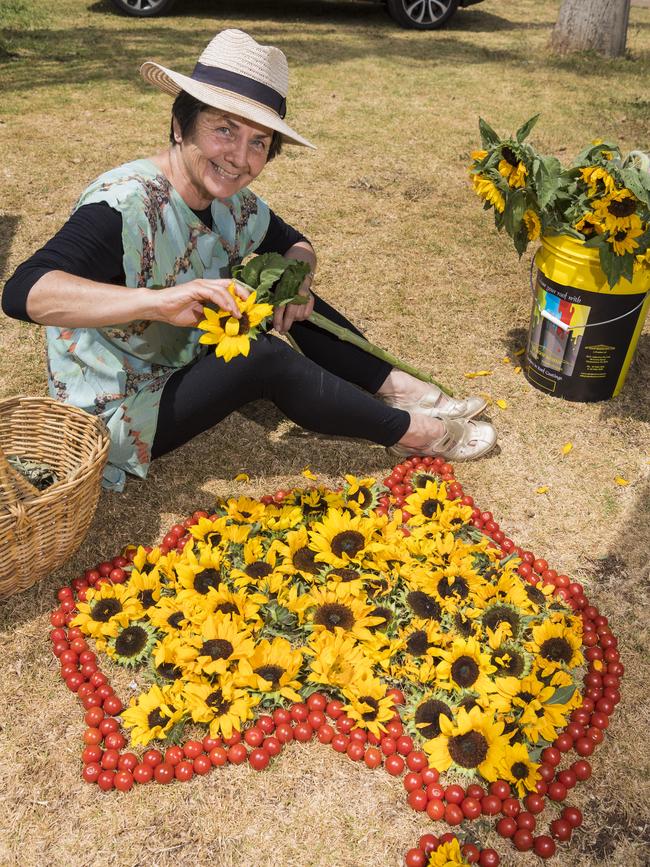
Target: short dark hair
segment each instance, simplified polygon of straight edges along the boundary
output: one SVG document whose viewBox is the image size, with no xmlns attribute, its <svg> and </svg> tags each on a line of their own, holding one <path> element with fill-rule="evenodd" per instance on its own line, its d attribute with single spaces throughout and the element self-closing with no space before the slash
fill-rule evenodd
<svg viewBox="0 0 650 867">
<path fill-rule="evenodd" d="M 170 132 L 170 141 L 172 145 L 177 145 L 174 133 L 174 120 L 176 120 L 183 138 L 190 135 L 194 132 L 197 118 L 200 112 L 209 109 L 210 107 L 186 92 L 181 90 L 176 97 L 172 106 L 172 114 Z M 267 158 L 268 163 L 282 151 L 282 137 L 279 132 L 273 131 Z"/>
</svg>

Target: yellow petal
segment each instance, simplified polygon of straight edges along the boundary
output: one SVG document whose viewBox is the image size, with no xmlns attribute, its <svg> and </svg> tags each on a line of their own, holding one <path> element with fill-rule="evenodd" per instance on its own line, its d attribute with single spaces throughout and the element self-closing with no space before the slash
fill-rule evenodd
<svg viewBox="0 0 650 867">
<path fill-rule="evenodd" d="M 502 362 L 505 364 L 507 364 L 511 363 L 511 359 L 507 356 L 506 356 L 502 358 Z"/>
<path fill-rule="evenodd" d="M 624 478 L 620 476 L 616 476 L 614 480 L 616 484 L 622 486 L 626 486 L 630 484 L 630 482 Z"/>
<path fill-rule="evenodd" d="M 518 365 L 514 367 L 514 373 L 518 374 L 519 373 L 522 371 L 522 367 Z"/>
<path fill-rule="evenodd" d="M 464 376 L 471 379 L 473 378 L 491 375 L 494 372 L 490 370 L 481 370 L 473 372 L 464 372 Z"/>
<path fill-rule="evenodd" d="M 567 455 L 572 449 L 573 448 L 573 444 L 571 442 L 567 442 L 562 446 L 561 451 L 563 455 Z"/>
<path fill-rule="evenodd" d="M 246 482 L 250 480 L 250 477 L 245 473 L 238 473 L 234 478 L 235 481 L 242 482 Z"/>
<path fill-rule="evenodd" d="M 526 348 L 521 348 L 517 350 L 516 350 L 514 354 L 517 358 L 518 357 L 524 354 L 526 350 L 524 349 Z"/>
<path fill-rule="evenodd" d="M 479 396 L 484 398 L 488 404 L 493 404 L 493 399 L 492 397 L 489 393 L 481 392 L 480 391 Z"/>
<path fill-rule="evenodd" d="M 301 473 L 304 477 L 312 480 L 316 480 L 318 477 L 308 468 L 310 467 L 305 467 L 302 471 L 302 473 Z"/>
<path fill-rule="evenodd" d="M 507 401 L 503 399 L 497 399 L 495 402 L 498 407 L 503 410 L 505 410 L 508 406 Z"/>
<path fill-rule="evenodd" d="M 536 493 L 540 494 L 544 494 L 545 493 L 549 490 L 547 486 L 540 486 L 536 488 Z"/>
</svg>

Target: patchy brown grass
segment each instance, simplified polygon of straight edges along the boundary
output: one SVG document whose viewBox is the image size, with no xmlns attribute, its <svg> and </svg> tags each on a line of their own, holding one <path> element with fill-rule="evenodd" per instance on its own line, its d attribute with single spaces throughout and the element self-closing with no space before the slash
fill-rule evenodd
<svg viewBox="0 0 650 867">
<path fill-rule="evenodd" d="M 548 559 L 555 568 L 583 580 L 617 632 L 627 671 L 621 707 L 597 756 L 597 774 L 570 799 L 585 810 L 585 827 L 554 861 L 580 867 L 646 864 L 650 794 L 648 783 L 647 599 L 650 526 L 650 331 L 647 326 L 622 396 L 605 404 L 584 405 L 559 402 L 531 388 L 515 370 L 515 350 L 524 345 L 530 309 L 526 261 L 518 262 L 507 239 L 498 236 L 468 188 L 465 166 L 476 141 L 478 113 L 505 131 L 539 110 L 543 115 L 534 139 L 540 148 L 568 158 L 593 137 L 614 138 L 625 148 L 647 147 L 650 10 L 633 6 L 628 60 L 553 59 L 545 47 L 558 2 L 492 0 L 457 15 L 448 29 L 430 35 L 397 30 L 378 4 L 298 1 L 282 3 L 187 0 L 173 17 L 141 22 L 113 15 L 107 3 L 84 0 L 15 0 L 0 11 L 1 151 L 0 274 L 6 275 L 59 227 L 83 187 L 104 169 L 160 148 L 166 139 L 169 100 L 141 83 L 136 68 L 147 57 L 186 71 L 215 30 L 237 25 L 286 50 L 292 68 L 289 121 L 320 145 L 315 154 L 290 149 L 269 167 L 255 188 L 281 215 L 308 233 L 320 255 L 318 291 L 345 310 L 370 336 L 462 391 L 486 392 L 509 403 L 491 413 L 501 435 L 498 455 L 460 468 L 460 479 L 481 504 L 492 509 L 511 537 Z M 405 808 L 401 784 L 382 773 L 370 773 L 322 747 L 293 747 L 262 775 L 240 767 L 182 786 L 146 787 L 127 796 L 104 795 L 79 780 L 80 707 L 57 678 L 47 636 L 53 589 L 130 541 L 155 542 L 173 519 L 234 490 L 256 495 L 303 481 L 300 472 L 306 465 L 332 483 L 345 471 L 383 475 L 391 462 L 382 448 L 308 435 L 285 423 L 272 407 L 256 403 L 155 465 L 146 483 L 131 480 L 123 496 L 103 494 L 90 533 L 75 557 L 56 575 L 1 605 L 0 864 L 57 864 L 395 865 L 429 824 Z M 45 393 L 42 334 L 37 327 L 1 321 L 0 394 Z M 528 863 L 492 837 L 509 865 Z M 464 371 L 493 369 L 489 378 L 465 380 Z M 252 480 L 245 485 L 231 481 L 243 469 Z M 631 480 L 625 489 L 613 483 L 617 474 Z M 575 448 L 564 458 L 559 449 L 569 440 Z"/>
</svg>

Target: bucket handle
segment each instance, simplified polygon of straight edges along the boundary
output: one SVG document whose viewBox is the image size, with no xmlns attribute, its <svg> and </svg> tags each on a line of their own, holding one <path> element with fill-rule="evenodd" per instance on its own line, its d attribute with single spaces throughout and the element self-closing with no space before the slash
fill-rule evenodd
<svg viewBox="0 0 650 867">
<path fill-rule="evenodd" d="M 542 309 L 539 304 L 533 278 L 533 272 L 535 265 L 535 256 L 531 258 L 530 273 L 530 284 L 533 300 L 541 316 L 549 320 L 555 325 L 565 331 L 574 330 L 583 330 L 587 328 L 600 326 L 612 323 L 631 315 L 637 311 L 642 307 L 646 300 L 647 292 L 645 292 L 642 299 L 635 307 L 623 314 L 604 321 L 572 326 L 560 320 L 547 311 Z"/>
</svg>

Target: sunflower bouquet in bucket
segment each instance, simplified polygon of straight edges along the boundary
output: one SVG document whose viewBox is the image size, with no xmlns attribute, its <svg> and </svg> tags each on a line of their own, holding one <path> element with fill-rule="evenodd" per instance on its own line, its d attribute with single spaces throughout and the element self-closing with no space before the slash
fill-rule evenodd
<svg viewBox="0 0 650 867">
<path fill-rule="evenodd" d="M 496 228 L 506 231 L 513 240 L 516 251 L 521 257 L 530 242 L 549 235 L 567 235 L 598 251 L 601 268 L 611 289 L 622 278 L 630 280 L 639 269 L 650 269 L 650 158 L 637 150 L 624 157 L 616 144 L 602 141 L 592 143 L 577 155 L 569 167 L 564 167 L 556 157 L 539 154 L 526 140 L 538 119 L 537 115 L 525 122 L 512 137 L 502 138 L 482 119 L 478 119 L 482 148 L 472 152 L 470 171 L 473 187 L 484 203 L 485 209 L 493 209 Z"/>
</svg>

